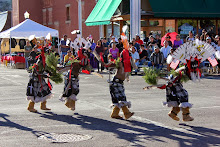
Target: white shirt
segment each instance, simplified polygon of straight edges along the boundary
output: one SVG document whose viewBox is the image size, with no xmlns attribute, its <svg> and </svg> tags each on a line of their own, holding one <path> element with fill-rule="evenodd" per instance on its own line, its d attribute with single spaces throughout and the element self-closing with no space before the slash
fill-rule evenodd
<svg viewBox="0 0 220 147">
<path fill-rule="evenodd" d="M 140 59 L 138 52 L 133 53 L 131 52 L 132 57 L 134 60 L 139 59 Z"/>
<path fill-rule="evenodd" d="M 216 50 L 220 51 L 220 46 L 216 45 Z"/>
<path fill-rule="evenodd" d="M 173 48 L 169 46 L 165 47 L 165 46 L 160 49 L 160 50 L 163 54 L 165 59 L 166 57 L 167 59 L 168 54 L 170 53 L 170 49 L 171 49 Z"/>
<path fill-rule="evenodd" d="M 211 44 L 215 49 L 217 45 L 213 42 L 211 42 Z"/>
</svg>

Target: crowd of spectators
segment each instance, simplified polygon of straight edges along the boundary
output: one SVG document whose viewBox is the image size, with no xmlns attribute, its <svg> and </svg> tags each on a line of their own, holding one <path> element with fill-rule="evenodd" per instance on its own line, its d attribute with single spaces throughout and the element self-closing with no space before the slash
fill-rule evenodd
<svg viewBox="0 0 220 147">
<path fill-rule="evenodd" d="M 167 56 L 176 50 L 179 46 L 188 41 L 193 41 L 197 39 L 204 41 L 211 44 L 216 50 L 220 50 L 220 40 L 218 35 L 214 36 L 211 34 L 207 33 L 205 29 L 204 29 L 201 36 L 197 35 L 194 36 L 192 31 L 189 31 L 189 33 L 187 37 L 181 38 L 181 36 L 180 35 L 176 35 L 176 39 L 172 42 L 170 36 L 166 36 L 164 41 L 161 44 L 161 36 L 157 35 L 153 36 L 151 33 L 143 40 L 141 40 L 140 36 L 136 34 L 136 37 L 132 39 L 130 43 L 129 42 L 130 53 L 135 63 L 138 67 L 142 66 L 146 66 L 153 67 L 158 69 L 162 69 L 166 63 Z M 92 39 L 91 41 L 92 45 L 89 50 L 88 55 L 90 59 L 90 65 L 91 65 L 93 69 L 98 68 L 98 72 L 102 72 L 104 70 L 104 66 L 96 59 L 92 53 L 94 51 L 96 51 L 100 56 L 100 52 L 103 56 L 104 62 L 108 63 L 109 61 L 110 60 L 117 59 L 122 51 L 124 47 L 121 38 L 117 38 L 111 35 L 108 41 L 106 38 L 102 38 L 95 43 Z M 61 56 L 67 54 L 67 50 L 71 50 L 73 55 L 76 55 L 73 48 L 72 50 L 69 46 L 66 46 L 66 40 L 65 40 L 67 36 L 64 36 L 64 38 L 63 43 L 61 40 Z M 169 65 L 166 65 L 168 71 L 170 71 L 170 69 Z M 138 70 L 134 70 L 135 74 L 137 74 Z M 61 59 L 62 61 L 62 56 Z"/>
</svg>

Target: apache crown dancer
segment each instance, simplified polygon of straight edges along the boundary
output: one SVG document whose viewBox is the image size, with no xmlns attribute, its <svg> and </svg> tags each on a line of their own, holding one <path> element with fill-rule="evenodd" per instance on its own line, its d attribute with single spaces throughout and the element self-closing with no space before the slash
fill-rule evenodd
<svg viewBox="0 0 220 147">
<path fill-rule="evenodd" d="M 111 62 L 110 64 L 104 64 L 104 61 L 103 64 L 107 67 L 116 67 L 117 69 L 116 75 L 113 77 L 112 81 L 109 82 L 109 86 L 110 92 L 112 99 L 112 106 L 114 107 L 111 116 L 111 118 L 119 119 L 123 119 L 122 118 L 119 114 L 121 108 L 123 110 L 124 116 L 126 120 L 130 118 L 134 113 L 129 111 L 129 109 L 127 109 L 131 107 L 131 102 L 128 102 L 126 98 L 124 86 L 124 80 L 125 80 L 127 75 L 125 71 L 124 70 L 124 63 L 121 61 L 123 60 L 118 59 L 116 62 L 116 64 Z"/>
<path fill-rule="evenodd" d="M 89 68 L 89 64 L 90 65 L 88 57 L 88 52 L 86 48 L 88 48 L 92 45 L 90 43 L 85 41 L 84 38 L 81 37 L 80 31 L 73 31 L 72 34 L 77 34 L 77 38 L 74 40 L 75 46 L 74 44 L 75 50 L 77 47 L 78 53 L 78 58 L 76 59 L 72 59 L 68 62 L 71 64 L 69 67 L 67 62 L 67 66 L 60 69 L 62 70 L 59 71 L 64 71 L 68 70 L 68 73 L 65 75 L 64 80 L 65 78 L 64 86 L 64 90 L 60 100 L 62 101 L 66 101 L 65 105 L 69 108 L 74 111 L 75 109 L 75 103 L 77 100 L 76 96 L 78 95 L 79 91 L 79 75 L 81 68 L 83 73 L 89 74 L 90 72 L 91 71 L 85 69 Z M 82 48 L 82 43 L 83 43 L 87 46 L 84 48 Z"/>
<path fill-rule="evenodd" d="M 131 107 L 131 102 L 128 102 L 126 98 L 124 86 L 124 80 L 127 79 L 128 79 L 129 72 L 131 72 L 132 65 L 132 59 L 128 49 L 128 43 L 125 35 L 123 34 L 122 33 L 122 38 L 125 49 L 123 50 L 121 54 L 121 58 L 118 58 L 115 63 L 111 62 L 109 64 L 105 64 L 103 59 L 101 59 L 102 63 L 107 67 L 116 67 L 117 69 L 116 75 L 113 77 L 112 81 L 109 81 L 109 86 L 110 92 L 112 99 L 112 106 L 114 107 L 110 118 L 121 119 L 123 118 L 119 115 L 120 109 L 122 109 L 124 116 L 126 120 L 130 118 L 134 113 L 129 111 L 129 109 L 127 109 Z"/>
<path fill-rule="evenodd" d="M 76 95 L 77 96 L 79 92 L 79 76 L 78 78 L 80 71 L 80 70 L 82 67 L 82 65 L 81 64 L 77 62 L 73 62 L 71 66 L 69 71 L 68 72 L 65 76 L 65 80 L 64 85 L 65 83 L 64 90 L 64 91 L 62 95 L 61 100 L 65 100 L 63 99 L 66 98 L 66 102 L 65 105 L 69 108 L 74 111 L 75 109 L 75 101 L 77 101 Z"/>
<path fill-rule="evenodd" d="M 61 75 L 56 72 L 56 68 L 58 61 L 55 56 L 55 55 L 52 54 L 47 56 L 47 58 L 46 59 L 45 52 L 45 47 L 44 47 L 42 48 L 41 49 L 41 54 L 36 57 L 36 61 L 37 61 L 32 67 L 32 71 L 30 74 L 30 79 L 27 87 L 27 91 L 26 96 L 27 94 L 27 100 L 30 100 L 29 105 L 27 109 L 31 112 L 37 112 L 36 108 L 35 110 L 34 108 L 34 104 L 40 102 L 41 102 L 41 107 L 39 107 L 43 110 L 50 110 L 50 109 L 46 107 L 47 99 L 48 99 L 54 96 L 53 95 L 51 92 L 52 88 L 52 84 L 50 83 L 49 78 L 50 78 L 57 83 L 63 82 L 62 81 Z M 46 83 L 45 78 L 47 78 L 47 82 Z M 49 63 L 50 67 L 48 65 Z M 50 56 L 50 60 L 49 58 Z"/>
<path fill-rule="evenodd" d="M 74 111 L 75 109 L 75 101 L 77 101 L 76 95 L 77 96 L 79 92 L 79 75 L 81 68 L 87 68 L 89 64 L 89 63 L 85 49 L 81 48 L 78 52 L 78 53 L 80 57 L 78 57 L 79 60 L 74 59 L 73 61 L 72 59 L 71 67 L 63 67 L 65 68 L 60 70 L 65 71 L 65 69 L 69 70 L 67 74 L 65 76 L 65 80 L 64 84 L 65 84 L 63 93 L 61 97 L 61 101 L 66 100 L 65 106 L 66 105 L 69 109 Z M 81 70 L 86 73 L 89 74 L 89 71 L 87 70 Z"/>
<path fill-rule="evenodd" d="M 195 81 L 200 79 L 201 74 L 199 68 L 200 63 L 208 58 L 214 54 L 215 52 L 214 48 L 210 45 L 204 42 L 198 40 L 193 42 L 188 42 L 179 47 L 173 54 L 168 56 L 167 61 L 168 64 L 174 69 L 177 67 L 180 62 L 185 64 L 186 65 L 174 71 L 171 71 L 171 73 L 168 79 L 166 78 L 161 78 L 168 81 L 167 84 L 154 86 L 149 86 L 143 89 L 150 89 L 148 88 L 156 87 L 162 89 L 166 89 L 166 96 L 167 102 L 163 102 L 165 106 L 172 107 L 171 111 L 168 114 L 171 118 L 177 121 L 181 120 L 177 117 L 177 116 L 181 109 L 182 110 L 183 120 L 184 121 L 192 121 L 195 119 L 190 116 L 190 112 L 189 110 L 192 106 L 192 104 L 188 102 L 189 100 L 188 96 L 188 92 L 183 88 L 182 82 L 185 82 L 189 80 Z M 144 75 L 145 81 L 149 84 L 156 85 L 157 81 L 157 79 L 162 77 L 161 76 L 160 71 L 153 69 L 148 68 L 150 69 L 145 69 L 145 77 Z M 209 62 L 214 66 L 212 61 Z"/>
</svg>

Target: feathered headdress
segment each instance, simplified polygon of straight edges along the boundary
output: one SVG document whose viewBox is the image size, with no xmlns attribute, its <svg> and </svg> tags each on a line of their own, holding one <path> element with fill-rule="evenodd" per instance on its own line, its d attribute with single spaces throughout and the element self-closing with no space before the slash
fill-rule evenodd
<svg viewBox="0 0 220 147">
<path fill-rule="evenodd" d="M 214 55 L 216 51 L 212 45 L 203 41 L 201 41 L 197 39 L 197 40 L 185 43 L 176 49 L 176 50 L 173 54 L 168 56 L 167 61 L 168 64 L 172 64 L 169 66 L 174 69 L 178 66 L 179 63 L 181 63 L 185 64 L 187 68 L 186 67 L 187 72 L 186 74 L 191 78 L 189 79 L 195 80 L 196 78 L 200 78 L 201 74 L 199 70 L 199 64 L 207 59 L 209 60 L 212 66 L 216 66 L 217 60 L 214 58 L 213 53 Z"/>
</svg>

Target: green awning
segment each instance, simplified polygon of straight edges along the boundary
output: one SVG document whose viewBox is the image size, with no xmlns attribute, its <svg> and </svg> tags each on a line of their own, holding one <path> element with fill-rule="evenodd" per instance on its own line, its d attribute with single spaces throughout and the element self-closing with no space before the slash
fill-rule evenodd
<svg viewBox="0 0 220 147">
<path fill-rule="evenodd" d="M 149 0 L 152 10 L 154 14 L 154 17 L 174 17 L 185 18 L 189 17 L 200 18 L 205 18 L 203 17 L 210 18 L 220 18 L 219 0 Z"/>
<path fill-rule="evenodd" d="M 110 24 L 110 20 L 113 15 L 118 7 L 122 0 L 98 0 L 97 4 L 96 5 L 85 22 L 86 24 L 86 26 L 105 25 L 106 25 Z"/>
</svg>

